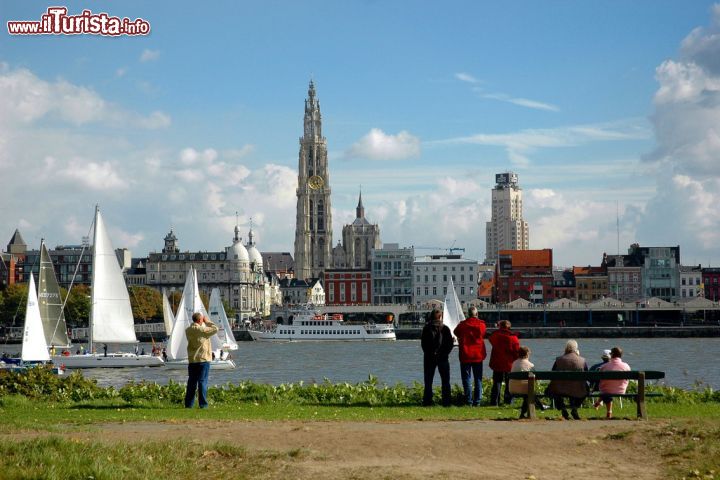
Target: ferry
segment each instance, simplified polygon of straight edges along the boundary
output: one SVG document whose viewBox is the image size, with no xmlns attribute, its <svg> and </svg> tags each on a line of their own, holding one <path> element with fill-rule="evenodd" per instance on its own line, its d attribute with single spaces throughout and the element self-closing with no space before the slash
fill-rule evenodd
<svg viewBox="0 0 720 480">
<path fill-rule="evenodd" d="M 289 324 L 277 324 L 274 328 L 263 331 L 248 330 L 253 340 L 260 341 L 357 341 L 396 340 L 393 324 L 344 324 L 342 315 L 338 314 L 329 315 L 320 313 L 309 309 L 293 311 L 289 318 Z"/>
</svg>

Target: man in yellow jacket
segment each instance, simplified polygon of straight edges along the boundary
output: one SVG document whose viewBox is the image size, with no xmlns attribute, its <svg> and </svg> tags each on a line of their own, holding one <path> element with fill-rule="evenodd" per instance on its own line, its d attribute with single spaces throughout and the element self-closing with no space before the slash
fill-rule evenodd
<svg viewBox="0 0 720 480">
<path fill-rule="evenodd" d="M 192 317 L 193 322 L 185 331 L 187 340 L 188 362 L 188 379 L 185 400 L 185 408 L 192 408 L 194 404 L 196 391 L 198 391 L 198 402 L 200 408 L 208 408 L 207 395 L 207 388 L 210 365 L 212 357 L 210 337 L 218 332 L 218 327 L 207 318 L 200 313 L 195 312 Z"/>
</svg>

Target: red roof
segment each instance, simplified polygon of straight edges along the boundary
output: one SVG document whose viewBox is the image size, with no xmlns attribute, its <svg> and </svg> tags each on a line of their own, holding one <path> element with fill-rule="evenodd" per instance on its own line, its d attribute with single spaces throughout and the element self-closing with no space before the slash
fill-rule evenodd
<svg viewBox="0 0 720 480">
<path fill-rule="evenodd" d="M 552 268 L 552 249 L 544 249 L 540 250 L 499 250 L 499 256 L 508 255 L 512 257 L 512 267 L 543 267 Z"/>
</svg>

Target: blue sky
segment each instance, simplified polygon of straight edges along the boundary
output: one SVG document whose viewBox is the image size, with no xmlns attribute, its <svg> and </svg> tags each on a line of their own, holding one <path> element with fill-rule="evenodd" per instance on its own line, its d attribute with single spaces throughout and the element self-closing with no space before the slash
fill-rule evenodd
<svg viewBox="0 0 720 480">
<path fill-rule="evenodd" d="M 172 224 L 183 249 L 219 249 L 230 243 L 237 210 L 244 231 L 252 217 L 260 250 L 293 250 L 297 151 L 308 79 L 316 79 L 330 156 L 336 242 L 342 225 L 352 220 L 360 183 L 369 220 L 380 224 L 383 241 L 407 245 L 464 246 L 468 257 L 483 259 L 493 174 L 515 170 L 523 187 L 532 248 L 553 248 L 557 265 L 598 264 L 603 252 L 616 252 L 616 201 L 621 217 L 621 251 L 634 241 L 647 245 L 680 245 L 684 264 L 719 262 L 720 219 L 717 212 L 720 142 L 716 142 L 720 110 L 712 101 L 720 90 L 720 73 L 711 59 L 719 54 L 720 9 L 705 1 L 566 2 L 247 2 L 201 2 L 70 2 L 66 7 L 77 15 L 83 8 L 150 21 L 152 33 L 147 37 L 21 36 L 0 35 L 0 149 L 0 175 L 19 179 L 0 191 L 0 239 L 20 228 L 28 243 L 76 243 L 88 230 L 94 203 L 99 203 L 115 232 L 116 246 L 128 246 L 136 256 L 161 248 L 163 236 Z M 0 20 L 37 20 L 50 4 L 0 0 Z"/>
</svg>

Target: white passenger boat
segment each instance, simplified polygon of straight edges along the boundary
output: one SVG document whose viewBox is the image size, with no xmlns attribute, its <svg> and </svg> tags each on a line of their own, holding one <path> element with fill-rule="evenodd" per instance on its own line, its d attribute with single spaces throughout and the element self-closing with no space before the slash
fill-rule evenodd
<svg viewBox="0 0 720 480">
<path fill-rule="evenodd" d="M 249 332 L 253 340 L 264 341 L 363 341 L 386 340 L 396 340 L 393 324 L 345 324 L 341 315 L 334 315 L 322 314 L 307 306 L 298 310 L 293 310 L 287 324 L 277 324 L 274 328 L 263 331 L 257 330 L 250 330 Z"/>
</svg>

